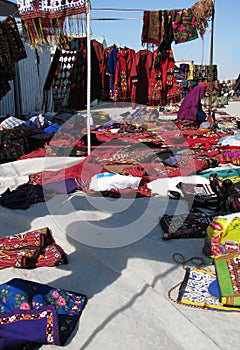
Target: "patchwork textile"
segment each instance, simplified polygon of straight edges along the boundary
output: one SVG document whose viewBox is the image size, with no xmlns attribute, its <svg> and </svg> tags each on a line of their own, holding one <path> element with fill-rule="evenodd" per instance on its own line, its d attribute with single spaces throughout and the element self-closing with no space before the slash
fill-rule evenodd
<svg viewBox="0 0 240 350">
<path fill-rule="evenodd" d="M 186 270 L 185 276 L 179 288 L 177 300 L 174 300 L 171 296 L 172 291 L 176 286 L 172 288 L 169 292 L 169 296 L 170 300 L 186 306 L 198 308 L 207 310 L 230 311 L 234 311 L 239 312 L 240 310 L 239 308 L 227 306 L 223 305 L 218 297 L 220 296 L 216 277 L 215 273 L 207 270 L 196 268 L 189 268 L 189 266 Z"/>
<path fill-rule="evenodd" d="M 9 349 L 20 350 L 30 348 L 30 346 L 42 344 L 63 345 L 72 332 L 87 302 L 87 297 L 82 294 L 57 288 L 47 285 L 16 278 L 6 283 L 0 285 L 0 293 L 1 297 L 0 302 L 0 349 L 5 350 Z"/>
<path fill-rule="evenodd" d="M 86 0 L 77 0 L 73 2 L 70 0 L 65 0 L 64 3 L 56 0 L 44 1 L 46 0 L 17 0 L 17 3 L 21 20 L 22 21 L 23 31 L 25 39 L 29 44 L 35 47 L 40 44 L 44 44 L 49 45 L 52 38 L 58 38 L 63 37 L 63 27 L 65 18 L 74 15 L 78 15 L 86 12 Z"/>
<path fill-rule="evenodd" d="M 0 239 L 0 268 L 14 267 L 21 268 L 33 268 L 45 266 L 56 266 L 67 263 L 67 257 L 64 251 L 60 246 L 56 244 L 51 232 L 48 227 L 38 229 L 27 232 L 9 236 Z"/>
<path fill-rule="evenodd" d="M 240 253 L 232 253 L 215 257 L 214 261 L 219 287 L 221 295 L 221 301 L 224 305 L 235 306 L 240 306 Z"/>
</svg>

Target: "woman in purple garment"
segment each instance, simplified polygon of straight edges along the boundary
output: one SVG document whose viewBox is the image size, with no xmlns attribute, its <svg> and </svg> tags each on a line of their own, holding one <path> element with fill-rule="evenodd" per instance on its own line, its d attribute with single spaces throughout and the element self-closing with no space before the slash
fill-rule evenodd
<svg viewBox="0 0 240 350">
<path fill-rule="evenodd" d="M 204 96 L 205 92 L 205 87 L 196 85 L 188 94 L 187 94 L 182 102 L 182 103 L 178 112 L 178 117 L 177 115 L 178 120 L 191 121 L 197 121 L 201 122 L 207 119 L 207 114 L 203 111 L 202 106 L 201 100 Z"/>
</svg>

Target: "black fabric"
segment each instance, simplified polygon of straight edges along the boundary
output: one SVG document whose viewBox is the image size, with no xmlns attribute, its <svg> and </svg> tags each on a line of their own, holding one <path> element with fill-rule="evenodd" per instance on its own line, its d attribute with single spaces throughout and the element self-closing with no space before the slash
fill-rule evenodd
<svg viewBox="0 0 240 350">
<path fill-rule="evenodd" d="M 3 193 L 1 194 L 0 199 L 0 203 L 3 207 L 7 207 L 10 209 L 20 209 L 24 210 L 29 208 L 31 204 L 45 201 L 43 190 L 41 185 L 33 185 L 29 183 L 17 187 L 19 188 L 16 189 L 11 191 L 9 188 Z"/>
</svg>

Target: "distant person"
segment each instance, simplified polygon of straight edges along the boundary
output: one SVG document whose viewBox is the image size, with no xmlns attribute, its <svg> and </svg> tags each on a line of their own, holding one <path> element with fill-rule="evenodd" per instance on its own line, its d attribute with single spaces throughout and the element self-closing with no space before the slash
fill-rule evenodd
<svg viewBox="0 0 240 350">
<path fill-rule="evenodd" d="M 182 102 L 177 115 L 178 120 L 189 121 L 195 121 L 202 122 L 206 120 L 207 119 L 207 115 L 206 114 L 203 110 L 201 101 L 205 94 L 205 87 L 197 85 L 186 95 Z"/>
</svg>

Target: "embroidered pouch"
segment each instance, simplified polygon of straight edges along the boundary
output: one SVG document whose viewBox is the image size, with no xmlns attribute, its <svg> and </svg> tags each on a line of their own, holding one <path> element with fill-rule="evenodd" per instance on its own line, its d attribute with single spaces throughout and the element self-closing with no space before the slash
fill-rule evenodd
<svg viewBox="0 0 240 350">
<path fill-rule="evenodd" d="M 169 299 L 173 302 L 190 307 L 193 307 L 208 310 L 225 311 L 229 312 L 230 311 L 240 312 L 240 308 L 227 306 L 223 304 L 220 300 L 220 295 L 216 275 L 214 272 L 202 269 L 196 268 L 189 268 L 189 266 L 186 270 L 185 276 L 182 282 L 173 287 L 169 290 L 168 295 Z M 179 286 L 177 299 L 172 298 L 172 294 L 173 290 L 177 288 Z"/>
</svg>

